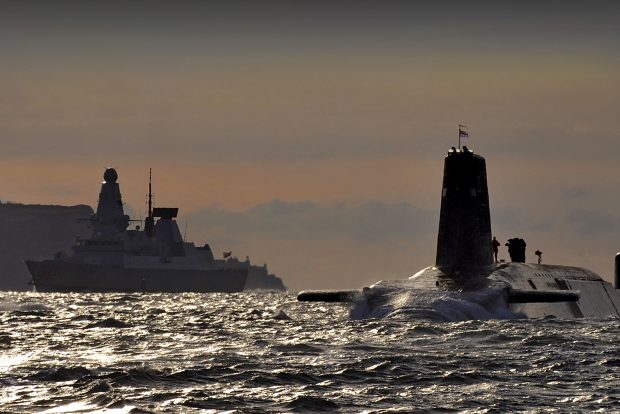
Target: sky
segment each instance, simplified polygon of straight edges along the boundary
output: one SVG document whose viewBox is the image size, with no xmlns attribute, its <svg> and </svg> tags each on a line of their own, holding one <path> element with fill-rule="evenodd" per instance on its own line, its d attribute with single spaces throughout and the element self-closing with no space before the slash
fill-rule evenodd
<svg viewBox="0 0 620 414">
<path fill-rule="evenodd" d="M 145 217 L 148 170 L 153 169 L 155 205 L 180 207 L 179 224 L 189 240 L 267 264 L 293 291 L 306 288 L 356 288 L 379 280 L 405 278 L 434 263 L 443 163 L 448 148 L 458 144 L 458 124 L 467 124 L 470 137 L 463 143 L 487 159 L 493 234 L 501 240 L 519 236 L 526 240 L 529 261 L 542 249 L 544 262 L 588 267 L 611 281 L 614 255 L 620 250 L 620 129 L 618 125 L 620 102 L 620 6 L 611 1 L 477 2 L 346 1 L 100 2 L 54 1 L 3 1 L 0 17 L 0 175 L 0 200 L 27 203 L 95 206 L 105 166 L 116 167 L 127 210 L 136 218 Z"/>
</svg>

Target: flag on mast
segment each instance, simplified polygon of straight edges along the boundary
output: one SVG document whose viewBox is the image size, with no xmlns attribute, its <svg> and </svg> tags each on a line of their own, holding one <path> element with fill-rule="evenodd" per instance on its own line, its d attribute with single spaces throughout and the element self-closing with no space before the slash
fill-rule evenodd
<svg viewBox="0 0 620 414">
<path fill-rule="evenodd" d="M 468 138 L 468 132 L 464 130 L 464 128 L 468 128 L 464 125 L 459 124 L 459 138 Z"/>
</svg>

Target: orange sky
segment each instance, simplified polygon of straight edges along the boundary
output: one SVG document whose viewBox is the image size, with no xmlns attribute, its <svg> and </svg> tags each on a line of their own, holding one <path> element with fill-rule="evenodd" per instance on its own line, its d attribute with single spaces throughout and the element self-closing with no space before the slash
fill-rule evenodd
<svg viewBox="0 0 620 414">
<path fill-rule="evenodd" d="M 14 5 L 0 19 L 0 51 L 4 56 L 0 74 L 0 155 L 0 199 L 26 203 L 95 204 L 104 167 L 116 166 L 127 209 L 143 216 L 148 168 L 153 168 L 156 204 L 181 207 L 181 221 L 189 217 L 189 235 L 198 242 L 208 240 L 217 250 L 231 250 L 267 263 L 293 287 L 352 287 L 387 277 L 404 277 L 433 262 L 435 235 L 431 229 L 438 213 L 443 158 L 447 148 L 456 144 L 458 123 L 468 124 L 471 138 L 465 143 L 487 158 L 494 230 L 501 239 L 521 235 L 552 262 L 586 265 L 609 279 L 620 226 L 620 192 L 618 108 L 620 103 L 620 66 L 614 10 L 564 4 L 550 14 L 529 6 L 412 9 L 409 2 L 393 2 L 390 8 L 371 2 L 351 8 L 334 8 L 328 13 L 307 4 L 298 11 L 283 5 L 253 9 L 200 6 L 117 11 L 113 6 L 100 5 L 97 13 L 73 5 L 70 9 L 31 10 Z M 303 217 L 320 228 L 321 216 L 339 211 L 360 223 L 304 240 L 302 228 L 292 236 L 262 226 L 273 218 L 252 208 L 277 200 L 290 203 L 309 201 L 314 212 Z M 216 207 L 256 228 L 251 232 L 233 234 L 201 214 Z M 415 227 L 409 235 L 394 231 L 390 219 L 401 203 L 406 203 L 405 222 L 430 221 L 432 226 Z M 370 202 L 384 206 L 373 220 L 361 206 Z M 370 234 L 362 238 L 354 229 L 361 226 Z"/>
</svg>

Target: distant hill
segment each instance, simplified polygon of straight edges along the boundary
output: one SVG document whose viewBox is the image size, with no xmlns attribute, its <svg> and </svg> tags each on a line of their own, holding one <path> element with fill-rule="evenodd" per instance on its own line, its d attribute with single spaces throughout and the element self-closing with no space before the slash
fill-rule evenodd
<svg viewBox="0 0 620 414">
<path fill-rule="evenodd" d="M 0 290 L 31 290 L 29 273 L 23 262 L 28 256 L 32 259 L 43 259 L 53 257 L 56 252 L 61 251 L 69 252 L 78 235 L 85 237 L 90 234 L 87 222 L 77 220 L 89 218 L 93 213 L 92 208 L 86 205 L 67 206 L 47 205 L 29 205 L 13 203 L 0 203 Z"/>
</svg>

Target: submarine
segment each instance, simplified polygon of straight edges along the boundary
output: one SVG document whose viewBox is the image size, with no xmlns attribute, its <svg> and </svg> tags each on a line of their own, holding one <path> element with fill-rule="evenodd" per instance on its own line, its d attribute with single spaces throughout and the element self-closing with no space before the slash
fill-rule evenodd
<svg viewBox="0 0 620 414">
<path fill-rule="evenodd" d="M 393 302 L 395 297 L 411 294 L 438 297 L 442 295 L 473 301 L 480 307 L 494 309 L 493 315 L 511 315 L 511 317 L 538 318 L 551 316 L 561 318 L 597 318 L 620 317 L 620 252 L 615 259 L 615 287 L 592 271 L 578 267 L 535 263 L 525 263 L 525 243 L 520 239 L 511 239 L 509 249 L 512 261 L 498 263 L 494 260 L 486 166 L 485 158 L 465 146 L 457 148 L 452 147 L 445 158 L 435 265 L 423 269 L 407 279 L 378 282 L 360 290 L 321 291 L 313 290 L 300 291 L 297 301 L 336 302 L 352 302 L 358 308 L 365 309 L 364 315 L 371 318 L 374 310 Z"/>
</svg>

